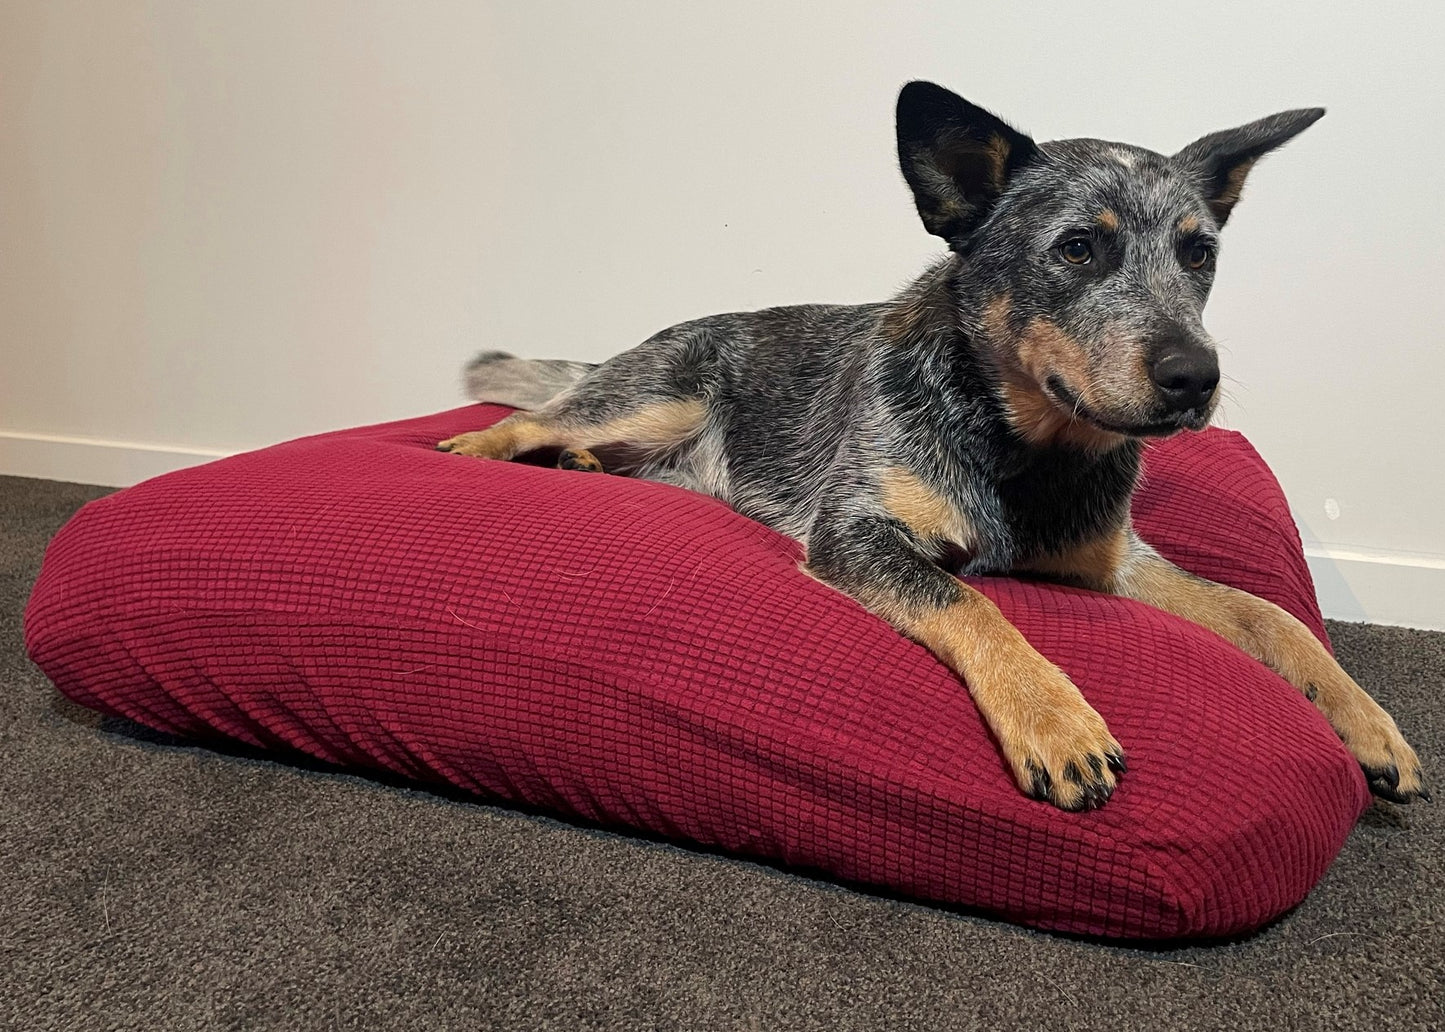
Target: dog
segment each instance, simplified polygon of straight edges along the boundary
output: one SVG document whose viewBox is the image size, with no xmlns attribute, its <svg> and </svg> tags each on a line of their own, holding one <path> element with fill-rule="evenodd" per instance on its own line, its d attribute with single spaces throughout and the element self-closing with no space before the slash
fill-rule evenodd
<svg viewBox="0 0 1445 1032">
<path fill-rule="evenodd" d="M 933 653 L 966 684 L 1021 791 L 1070 812 L 1103 806 L 1126 769 L 1125 751 L 1070 679 L 1028 643 L 989 599 L 953 574 L 1013 574 L 1047 578 L 1144 602 L 1210 629 L 1279 673 L 1318 707 L 1359 762 L 1374 794 L 1399 803 L 1428 797 L 1418 758 L 1391 718 L 1340 666 L 1301 623 L 1271 602 L 1188 574 L 1165 559 L 1130 528 L 1130 504 L 1145 439 L 1205 428 L 1219 399 L 1217 350 L 1202 322 L 1224 227 L 1256 162 L 1322 117 L 1322 108 L 1288 111 L 1200 138 L 1172 156 L 1092 138 L 1039 142 L 935 83 L 911 82 L 898 95 L 896 121 L 899 164 L 925 228 L 946 242 L 949 253 L 890 301 L 856 306 L 808 305 L 713 316 L 674 326 L 602 364 L 521 360 L 496 351 L 479 356 L 466 371 L 472 397 L 526 410 L 436 445 L 452 454 L 500 460 L 550 448 L 562 468 L 617 473 L 666 482 L 707 494 L 801 542 L 806 573 L 852 598 Z"/>
</svg>

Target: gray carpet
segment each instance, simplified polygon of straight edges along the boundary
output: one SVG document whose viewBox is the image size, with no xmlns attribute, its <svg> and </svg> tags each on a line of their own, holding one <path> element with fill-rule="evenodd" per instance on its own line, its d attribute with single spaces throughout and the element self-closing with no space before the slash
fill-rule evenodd
<svg viewBox="0 0 1445 1032">
<path fill-rule="evenodd" d="M 19 618 L 49 536 L 99 488 L 0 477 L 0 845 L 0 1027 L 7 1029 L 744 1029 L 1331 1030 L 1445 1029 L 1445 819 L 1440 802 L 1404 808 L 1375 804 L 1308 901 L 1268 929 L 1240 942 L 1146 951 L 1066 938 L 845 889 L 761 866 L 300 765 L 147 740 L 133 726 L 100 720 L 62 700 L 23 655 Z M 1340 659 L 1397 717 L 1445 792 L 1445 721 L 1437 700 L 1445 678 L 1445 634 L 1332 623 Z"/>
</svg>

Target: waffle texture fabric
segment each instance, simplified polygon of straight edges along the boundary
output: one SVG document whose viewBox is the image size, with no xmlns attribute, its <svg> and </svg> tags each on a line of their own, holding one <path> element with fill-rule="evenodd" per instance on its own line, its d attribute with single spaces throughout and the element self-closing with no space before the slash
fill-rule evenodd
<svg viewBox="0 0 1445 1032">
<path fill-rule="evenodd" d="M 508 409 L 472 405 L 438 415 L 305 438 L 160 477 L 88 504 L 52 541 L 25 616 L 27 650 L 60 690 L 81 704 L 174 734 L 216 737 L 449 786 L 571 818 L 660 835 L 1052 930 L 1129 939 L 1225 936 L 1255 928 L 1300 902 L 1329 865 L 1369 799 L 1359 768 L 1315 709 L 1284 681 L 1213 634 L 1142 604 L 1074 589 L 1007 579 L 974 579 L 1037 648 L 1073 678 L 1128 752 L 1129 769 L 1110 803 L 1094 813 L 1068 814 L 1020 795 L 963 685 L 931 655 L 850 600 L 801 573 L 796 543 L 696 493 L 620 477 L 462 458 L 432 451 L 433 442 L 499 419 Z M 1242 436 L 1217 429 L 1152 445 L 1133 511 L 1140 534 L 1184 568 L 1274 600 L 1325 636 L 1297 533 L 1276 480 Z"/>
</svg>

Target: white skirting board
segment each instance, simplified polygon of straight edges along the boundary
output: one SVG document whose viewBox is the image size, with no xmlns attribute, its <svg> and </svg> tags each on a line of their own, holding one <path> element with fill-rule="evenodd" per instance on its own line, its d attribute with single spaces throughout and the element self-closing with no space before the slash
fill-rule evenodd
<svg viewBox="0 0 1445 1032">
<path fill-rule="evenodd" d="M 1306 555 L 1324 615 L 1335 619 L 1445 631 L 1445 556 L 1354 551 L 1315 545 L 1306 549 Z"/>
<path fill-rule="evenodd" d="M 232 454 L 226 451 L 146 444 L 80 437 L 0 431 L 0 474 L 124 488 L 157 475 L 206 462 Z"/>
<path fill-rule="evenodd" d="M 1352 551 L 1313 544 L 1305 550 L 1324 614 L 1331 618 L 1445 631 L 1445 556 Z M 192 466 L 231 454 L 225 451 L 142 444 L 89 438 L 0 431 L 0 474 L 121 487 L 177 469 Z"/>
</svg>

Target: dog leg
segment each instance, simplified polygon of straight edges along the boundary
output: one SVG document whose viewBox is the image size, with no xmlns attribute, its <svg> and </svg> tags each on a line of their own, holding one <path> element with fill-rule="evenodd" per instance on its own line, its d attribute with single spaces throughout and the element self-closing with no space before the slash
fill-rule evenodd
<svg viewBox="0 0 1445 1032">
<path fill-rule="evenodd" d="M 462 434 L 439 443 L 438 450 L 476 458 L 510 460 L 523 453 L 553 446 L 578 455 L 607 444 L 625 444 L 646 452 L 664 452 L 693 438 L 701 428 L 706 412 L 704 403 L 696 398 L 644 402 L 622 412 L 615 403 L 605 415 L 585 408 L 567 397 L 536 412 L 516 412 L 486 430 Z M 589 455 L 597 470 L 601 464 Z M 562 468 L 587 468 L 578 465 Z"/>
<path fill-rule="evenodd" d="M 705 399 L 716 345 L 709 333 L 687 324 L 663 331 L 594 368 L 582 363 L 525 361 L 496 353 L 483 354 L 468 369 L 468 389 L 474 396 L 492 398 L 528 395 L 526 401 L 541 390 L 556 387 L 562 391 L 534 410 L 515 412 L 486 430 L 463 434 L 437 443 L 438 450 L 479 458 L 507 460 L 536 449 L 555 448 L 579 452 L 613 444 L 626 446 L 642 455 L 667 453 L 700 434 L 707 411 Z"/>
<path fill-rule="evenodd" d="M 1417 755 L 1401 734 L 1394 720 L 1344 671 L 1324 647 L 1300 621 L 1276 605 L 1248 593 L 1193 576 L 1170 563 L 1130 531 L 1123 530 L 1081 548 L 1046 571 L 1079 581 L 1091 587 L 1139 600 L 1211 630 L 1280 674 L 1316 704 L 1362 767 L 1372 793 L 1397 802 L 1428 797 Z"/>
<path fill-rule="evenodd" d="M 944 572 L 924 551 L 917 536 L 893 519 L 880 515 L 831 515 L 824 509 L 810 534 L 806 572 L 850 596 L 933 653 L 962 678 L 999 745 L 1016 782 L 1024 793 L 1066 810 L 1092 809 L 1105 803 L 1116 786 L 1116 773 L 1124 770 L 1123 752 L 1102 719 L 1063 672 L 1035 650 L 987 597 Z"/>
<path fill-rule="evenodd" d="M 564 428 L 554 420 L 541 417 L 538 413 L 516 412 L 484 430 L 462 434 L 440 442 L 436 446 L 437 450 L 475 458 L 510 460 L 519 454 L 541 448 L 563 445 Z"/>
</svg>

